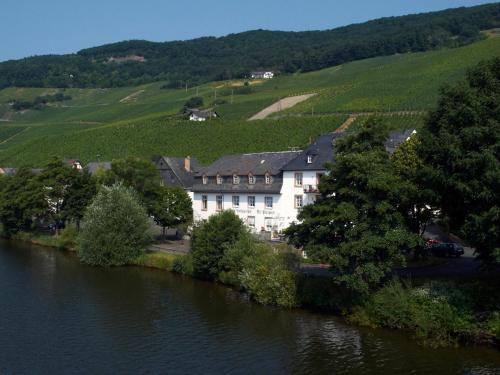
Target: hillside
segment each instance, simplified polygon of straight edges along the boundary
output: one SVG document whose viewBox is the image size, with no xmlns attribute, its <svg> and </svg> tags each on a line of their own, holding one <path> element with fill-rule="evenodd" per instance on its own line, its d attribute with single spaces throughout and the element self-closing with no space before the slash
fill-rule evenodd
<svg viewBox="0 0 500 375">
<path fill-rule="evenodd" d="M 34 100 L 37 96 L 52 95 L 62 90 L 42 88 L 11 88 L 0 90 L 0 142 L 0 166 L 43 165 L 53 155 L 84 160 L 109 159 L 132 155 L 148 158 L 155 154 L 185 155 L 190 154 L 207 163 L 225 153 L 252 152 L 267 150 L 285 150 L 289 147 L 303 147 L 310 138 L 323 132 L 335 130 L 347 117 L 348 113 L 367 112 L 384 112 L 392 128 L 418 127 L 422 123 L 425 112 L 435 106 L 440 85 L 461 80 L 467 68 L 482 60 L 500 56 L 500 38 L 492 37 L 464 47 L 368 59 L 314 72 L 284 76 L 265 82 L 254 82 L 247 87 L 242 80 L 214 82 L 187 89 L 161 89 L 162 82 L 127 88 L 105 89 L 67 89 L 63 91 L 71 100 L 50 104 L 40 110 L 13 111 L 8 102 L 12 100 Z M 217 95 L 217 110 L 223 119 L 203 124 L 194 124 L 175 117 L 184 103 L 197 93 L 204 98 L 205 106 L 211 108 Z M 246 121 L 250 117 L 280 98 L 305 93 L 318 93 L 314 97 L 274 117 L 288 116 L 284 120 Z M 401 115 L 400 112 L 413 111 L 413 115 Z M 360 118 L 353 126 L 364 119 Z"/>
<path fill-rule="evenodd" d="M 218 38 L 208 37 L 185 41 L 158 43 L 143 41 L 128 41 L 82 50 L 75 54 L 40 56 L 0 63 L 0 88 L 11 87 L 116 87 L 135 86 L 158 81 L 166 81 L 168 87 L 174 88 L 187 83 L 191 86 L 205 82 L 222 79 L 242 78 L 254 69 L 271 69 L 283 73 L 289 73 L 313 71 L 371 57 L 392 55 L 397 53 L 418 52 L 465 45 L 483 38 L 480 31 L 500 27 L 500 3 L 466 8 L 449 9 L 444 11 L 398 17 L 390 17 L 324 31 L 290 32 L 256 30 Z"/>
</svg>

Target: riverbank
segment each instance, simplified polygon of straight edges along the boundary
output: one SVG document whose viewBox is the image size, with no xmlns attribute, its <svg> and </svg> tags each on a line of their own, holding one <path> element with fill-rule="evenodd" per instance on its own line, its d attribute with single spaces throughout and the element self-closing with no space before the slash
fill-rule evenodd
<svg viewBox="0 0 500 375">
<path fill-rule="evenodd" d="M 500 302 L 496 296 L 500 284 L 497 279 L 493 283 L 481 281 L 470 282 L 427 280 L 415 285 L 406 280 L 390 282 L 366 301 L 354 303 L 351 295 L 327 278 L 296 272 L 295 277 L 295 306 L 340 315 L 349 323 L 372 328 L 387 328 L 405 331 L 411 334 L 420 341 L 430 346 L 455 346 L 461 344 L 474 344 L 500 346 Z M 194 277 L 192 259 L 191 255 L 177 254 L 155 251 L 146 251 L 129 265 L 157 269 Z M 74 234 L 63 231 L 60 236 L 55 236 L 26 233 L 20 233 L 13 237 L 13 241 L 21 241 L 61 250 L 76 251 L 75 238 Z M 234 289 L 244 291 L 241 286 L 225 282 L 221 282 Z"/>
</svg>

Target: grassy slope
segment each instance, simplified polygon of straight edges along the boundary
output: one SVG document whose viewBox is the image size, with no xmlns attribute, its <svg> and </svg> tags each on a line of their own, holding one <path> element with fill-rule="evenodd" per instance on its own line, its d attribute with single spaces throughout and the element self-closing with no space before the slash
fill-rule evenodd
<svg viewBox="0 0 500 375">
<path fill-rule="evenodd" d="M 281 97 L 316 91 L 319 95 L 287 111 L 288 114 L 299 115 L 314 113 L 330 114 L 340 112 L 414 110 L 427 110 L 433 107 L 437 99 L 439 86 L 462 79 L 465 69 L 483 59 L 500 56 L 500 38 L 492 38 L 461 48 L 369 59 L 311 73 L 279 77 L 271 81 L 252 85 L 253 93 L 245 95 L 235 95 L 232 104 L 230 95 L 231 85 L 243 82 L 217 82 L 186 90 L 161 90 L 161 82 L 130 88 L 108 89 L 69 89 L 64 92 L 72 96 L 73 100 L 54 104 L 41 111 L 31 110 L 18 113 L 12 112 L 7 104 L 10 99 L 33 100 L 36 96 L 56 93 L 57 89 L 25 89 L 11 88 L 0 91 L 0 117 L 11 121 L 0 121 L 0 165 L 41 164 L 51 155 L 80 158 L 84 160 L 95 159 L 98 153 L 104 158 L 114 158 L 129 155 L 148 157 L 154 154 L 193 155 L 207 162 L 223 153 L 286 149 L 286 147 L 304 145 L 310 136 L 335 128 L 341 119 L 336 117 L 330 119 L 307 117 L 274 126 L 273 121 L 265 121 L 261 124 L 247 124 L 244 120 Z M 224 118 L 223 122 L 200 125 L 177 121 L 167 117 L 177 113 L 187 99 L 197 93 L 204 97 L 206 106 L 211 106 L 216 92 L 218 98 L 227 102 L 216 107 Z M 421 123 L 422 119 L 395 118 L 392 127 L 405 127 L 412 121 Z"/>
<path fill-rule="evenodd" d="M 304 121 L 300 119 L 270 120 L 256 122 L 240 121 L 214 121 L 208 124 L 166 119 L 152 119 L 139 122 L 128 122 L 98 127 L 77 132 L 42 136 L 33 140 L 0 150 L 0 165 L 43 165 L 53 156 L 80 158 L 84 163 L 96 159 L 98 154 L 102 160 L 133 156 L 149 158 L 155 155 L 165 155 L 180 156 L 191 155 L 206 163 L 212 161 L 221 155 L 235 153 L 286 150 L 290 147 L 304 147 L 310 138 L 334 130 L 345 120 L 346 116 L 323 116 Z"/>
</svg>

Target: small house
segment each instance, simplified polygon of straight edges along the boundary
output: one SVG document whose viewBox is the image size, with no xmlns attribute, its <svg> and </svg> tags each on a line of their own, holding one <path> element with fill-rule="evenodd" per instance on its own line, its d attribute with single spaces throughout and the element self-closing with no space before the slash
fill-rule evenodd
<svg viewBox="0 0 500 375">
<path fill-rule="evenodd" d="M 194 121 L 201 122 L 216 118 L 220 118 L 220 116 L 216 111 L 191 109 L 193 110 L 188 110 L 188 117 L 190 121 Z"/>
<path fill-rule="evenodd" d="M 255 71 L 251 73 L 251 78 L 254 79 L 273 79 L 274 77 L 274 72 L 272 71 Z"/>
</svg>

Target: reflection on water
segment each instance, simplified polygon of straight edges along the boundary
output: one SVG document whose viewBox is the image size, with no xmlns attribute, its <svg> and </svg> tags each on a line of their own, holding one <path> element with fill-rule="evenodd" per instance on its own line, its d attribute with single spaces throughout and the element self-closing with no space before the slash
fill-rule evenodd
<svg viewBox="0 0 500 375">
<path fill-rule="evenodd" d="M 102 269 L 83 266 L 70 254 L 0 241 L 0 373 L 135 373 L 206 374 L 386 374 L 398 373 L 419 374 L 500 374 L 500 351 L 485 348 L 431 349 L 420 346 L 403 334 L 381 330 L 361 329 L 346 325 L 335 317 L 298 310 L 290 311 L 263 307 L 249 302 L 241 295 L 229 289 L 209 283 L 196 281 L 164 272 L 136 268 Z"/>
</svg>

